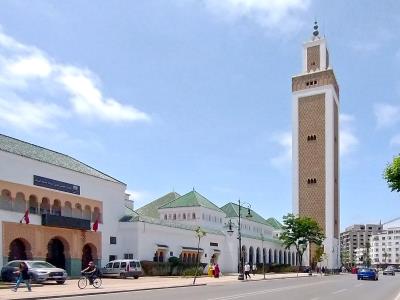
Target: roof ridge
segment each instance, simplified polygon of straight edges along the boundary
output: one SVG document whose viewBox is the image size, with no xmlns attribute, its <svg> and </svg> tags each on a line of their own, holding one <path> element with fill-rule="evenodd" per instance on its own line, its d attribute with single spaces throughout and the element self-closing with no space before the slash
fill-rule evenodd
<svg viewBox="0 0 400 300">
<path fill-rule="evenodd" d="M 110 181 L 114 180 L 115 181 L 122 184 L 126 185 L 127 184 L 123 182 L 87 164 L 67 154 L 56 151 L 39 145 L 10 136 L 0 133 L 0 135 L 9 139 L 38 148 L 52 153 L 57 154 L 75 161 L 87 167 L 96 171 L 105 176 L 110 178 L 111 180 L 105 178 L 101 178 L 105 180 Z M 0 149 L 3 151 L 30 159 L 50 164 L 51 163 L 41 160 L 18 153 L 15 153 L 10 151 L 6 149 Z M 94 177 L 100 178 L 94 175 L 81 172 L 65 166 L 61 166 L 54 164 L 53 165 L 66 169 L 79 173 Z"/>
</svg>

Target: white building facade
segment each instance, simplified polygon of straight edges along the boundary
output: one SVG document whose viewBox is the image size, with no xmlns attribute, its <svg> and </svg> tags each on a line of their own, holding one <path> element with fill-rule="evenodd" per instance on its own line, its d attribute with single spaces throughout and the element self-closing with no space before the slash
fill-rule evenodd
<svg viewBox="0 0 400 300">
<path fill-rule="evenodd" d="M 370 255 L 371 261 L 374 266 L 382 266 L 393 265 L 400 266 L 400 227 L 387 227 L 386 229 L 378 233 L 371 236 L 370 239 L 371 248 L 370 249 Z"/>
<path fill-rule="evenodd" d="M 48 261 L 59 267 L 65 268 L 69 275 L 77 276 L 91 259 L 103 267 L 109 260 L 124 258 L 134 258 L 151 261 L 166 261 L 171 257 L 178 257 L 185 263 L 195 263 L 197 256 L 197 237 L 194 231 L 199 227 L 207 233 L 200 241 L 200 261 L 207 264 L 218 263 L 222 272 L 237 272 L 240 252 L 238 238 L 239 208 L 237 204 L 231 203 L 219 207 L 194 190 L 182 196 L 176 193 L 170 193 L 135 211 L 132 204 L 127 199 L 126 184 L 83 163 L 67 155 L 0 134 L 0 236 L 1 266 L 13 259 L 35 259 Z M 241 238 L 243 262 L 248 262 L 253 265 L 262 263 L 296 265 L 298 261 L 294 249 L 285 249 L 278 238 L 282 226 L 273 218 L 265 219 L 251 209 L 251 218 L 246 217 L 244 208 L 241 214 Z M 233 235 L 228 234 L 228 222 L 232 223 Z"/>
</svg>

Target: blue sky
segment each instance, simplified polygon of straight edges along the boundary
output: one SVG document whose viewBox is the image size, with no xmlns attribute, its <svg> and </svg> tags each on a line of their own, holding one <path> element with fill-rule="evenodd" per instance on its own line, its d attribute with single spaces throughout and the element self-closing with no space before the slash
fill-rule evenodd
<svg viewBox="0 0 400 300">
<path fill-rule="evenodd" d="M 383 168 L 400 150 L 400 36 L 400 3 L 396 1 L 330 1 L 270 0 L 251 0 L 37 1 L 2 0 L 0 7 L 0 132 L 70 155 L 127 183 L 138 207 L 173 190 L 183 194 L 194 188 L 219 206 L 240 198 L 265 217 L 280 218 L 291 210 L 291 77 L 301 71 L 301 44 L 310 38 L 314 19 L 319 20 L 321 33 L 327 37 L 331 60 L 341 91 L 341 228 L 356 223 L 387 221 L 400 215 L 400 195 L 390 192 L 382 176 Z"/>
</svg>

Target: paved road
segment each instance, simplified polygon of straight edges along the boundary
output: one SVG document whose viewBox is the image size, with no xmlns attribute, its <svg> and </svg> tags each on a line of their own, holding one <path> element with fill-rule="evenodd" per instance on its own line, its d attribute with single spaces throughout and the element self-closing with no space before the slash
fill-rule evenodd
<svg viewBox="0 0 400 300">
<path fill-rule="evenodd" d="M 400 300 L 400 273 L 396 276 L 380 276 L 379 281 L 358 281 L 354 275 L 348 275 L 317 277 L 288 279 L 264 281 L 257 281 L 237 282 L 195 287 L 142 291 L 79 297 L 73 299 L 104 300 L 118 297 L 118 300 L 133 299 L 149 300 L 162 299 L 217 300 L 226 300 L 243 299 L 248 300 L 263 299 L 286 300 L 290 299 L 301 300 L 319 300 L 348 299 L 355 300 L 359 299 L 368 300 Z M 57 298 L 66 300 L 69 298 Z"/>
</svg>

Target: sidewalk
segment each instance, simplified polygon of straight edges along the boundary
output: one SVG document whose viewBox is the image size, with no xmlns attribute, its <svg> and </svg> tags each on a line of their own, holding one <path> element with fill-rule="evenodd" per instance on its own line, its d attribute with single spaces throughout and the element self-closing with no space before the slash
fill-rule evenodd
<svg viewBox="0 0 400 300">
<path fill-rule="evenodd" d="M 94 294 L 104 294 L 122 292 L 157 289 L 184 287 L 192 287 L 193 277 L 142 277 L 136 280 L 134 279 L 117 279 L 103 278 L 101 287 L 97 290 L 92 286 L 88 286 L 82 290 L 77 287 L 77 280 L 68 280 L 64 285 L 60 285 L 51 283 L 47 283 L 42 286 L 34 287 L 32 292 L 28 292 L 25 284 L 22 284 L 16 293 L 8 289 L 0 289 L 0 300 L 7 299 L 7 300 L 18 299 L 48 299 L 60 297 L 70 297 Z M 233 282 L 237 282 L 237 275 L 228 275 L 218 278 L 202 277 L 196 278 L 196 286 L 217 284 Z M 293 278 L 297 277 L 296 273 L 273 274 L 269 273 L 266 276 L 266 280 Z M 250 280 L 263 280 L 263 274 L 258 274 Z M 308 277 L 309 274 L 299 273 L 299 277 Z"/>
</svg>

